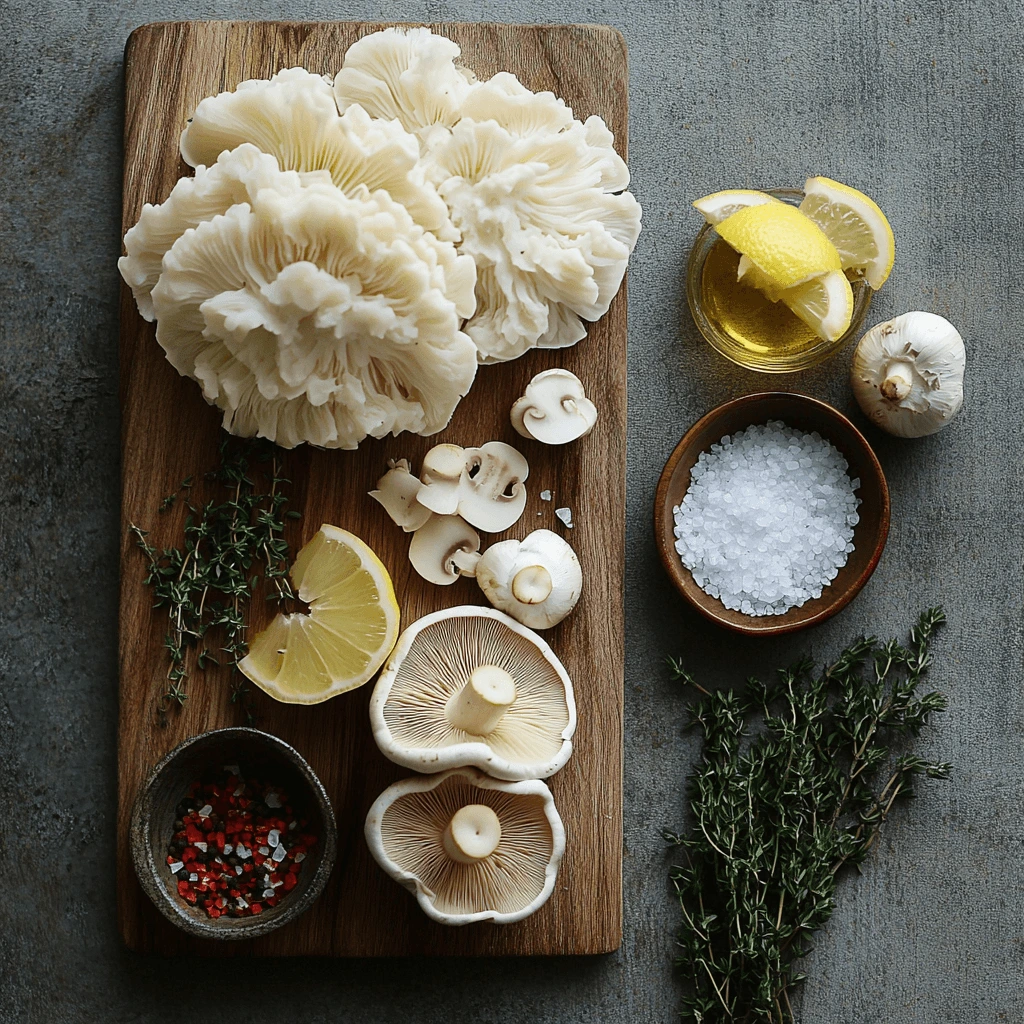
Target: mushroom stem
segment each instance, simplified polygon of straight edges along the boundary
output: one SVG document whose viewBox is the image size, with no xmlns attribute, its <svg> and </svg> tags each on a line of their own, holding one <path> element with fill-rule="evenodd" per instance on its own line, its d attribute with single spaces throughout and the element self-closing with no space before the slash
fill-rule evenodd
<svg viewBox="0 0 1024 1024">
<path fill-rule="evenodd" d="M 543 603 L 551 594 L 553 587 L 552 578 L 547 568 L 542 565 L 535 565 L 525 567 L 515 574 L 511 584 L 512 595 L 521 603 L 532 605 Z"/>
<path fill-rule="evenodd" d="M 497 815 L 491 807 L 483 804 L 471 804 L 463 807 L 453 815 L 442 836 L 444 849 L 450 858 L 462 864 L 473 864 L 485 859 L 493 854 L 501 840 L 501 826 Z"/>
<path fill-rule="evenodd" d="M 891 401 L 901 401 L 911 393 L 913 386 L 913 370 L 908 364 L 900 362 L 888 367 L 887 375 L 879 387 L 881 393 L 884 398 Z"/>
<path fill-rule="evenodd" d="M 516 698 L 515 682 L 508 672 L 496 665 L 482 665 L 474 668 L 463 688 L 450 699 L 446 711 L 449 722 L 455 727 L 473 735 L 487 735 L 494 730 Z"/>
</svg>

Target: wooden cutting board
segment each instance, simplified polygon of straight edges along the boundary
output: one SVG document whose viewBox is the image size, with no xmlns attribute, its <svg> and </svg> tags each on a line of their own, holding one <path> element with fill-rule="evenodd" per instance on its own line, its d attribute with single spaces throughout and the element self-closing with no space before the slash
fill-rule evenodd
<svg viewBox="0 0 1024 1024">
<path fill-rule="evenodd" d="M 443 589 L 420 580 L 407 561 L 408 539 L 367 495 L 391 457 L 419 458 L 436 442 L 476 445 L 496 438 L 516 445 L 530 461 L 527 513 L 508 535 L 520 537 L 541 526 L 562 533 L 577 550 L 584 572 L 584 597 L 571 617 L 545 635 L 574 679 L 579 719 L 573 758 L 549 783 L 567 830 L 567 849 L 553 897 L 538 913 L 516 925 L 448 928 L 429 922 L 408 893 L 375 866 L 361 836 L 365 813 L 385 786 L 411 773 L 385 760 L 372 741 L 367 712 L 372 685 L 312 708 L 281 705 L 257 692 L 257 725 L 294 744 L 322 779 L 338 816 L 338 860 L 324 894 L 301 919 L 258 941 L 218 944 L 189 938 L 162 919 L 134 878 L 128 843 L 129 812 L 142 781 L 159 758 L 188 736 L 243 721 L 241 711 L 229 702 L 229 681 L 216 668 L 191 676 L 187 706 L 161 727 L 155 711 L 167 668 L 162 642 L 167 620 L 143 585 L 144 560 L 128 533 L 129 522 L 149 530 L 157 547 L 180 543 L 183 508 L 157 515 L 161 499 L 191 474 L 198 479 L 216 463 L 220 413 L 205 404 L 196 384 L 174 372 L 122 284 L 121 324 L 122 496 L 118 857 L 119 926 L 130 949 L 166 953 L 371 956 L 419 954 L 507 955 L 604 953 L 618 948 L 621 937 L 623 611 L 626 403 L 626 287 L 578 346 L 558 353 L 533 351 L 513 363 L 483 368 L 445 431 L 429 439 L 410 435 L 363 443 L 357 452 L 296 450 L 283 454 L 294 507 L 304 514 L 288 531 L 293 553 L 326 521 L 349 529 L 373 546 L 393 575 L 405 625 L 438 608 L 485 601 L 471 579 Z M 178 135 L 201 98 L 294 65 L 333 75 L 352 41 L 385 25 L 354 23 L 183 22 L 147 25 L 135 31 L 127 42 L 123 229 L 135 224 L 144 202 L 163 202 L 178 177 L 191 172 L 178 157 Z M 626 156 L 628 81 L 624 40 L 607 26 L 430 25 L 461 44 L 464 62 L 482 78 L 509 69 L 533 90 L 552 90 L 570 104 L 579 118 L 601 114 Z M 563 365 L 581 377 L 601 414 L 592 435 L 567 447 L 551 448 L 521 439 L 511 428 L 507 411 L 534 373 Z M 250 627 L 261 630 L 272 611 L 269 603 L 254 601 Z M 567 531 L 552 514 L 559 504 L 571 507 L 576 528 Z M 548 488 L 554 501 L 539 499 Z"/>
</svg>

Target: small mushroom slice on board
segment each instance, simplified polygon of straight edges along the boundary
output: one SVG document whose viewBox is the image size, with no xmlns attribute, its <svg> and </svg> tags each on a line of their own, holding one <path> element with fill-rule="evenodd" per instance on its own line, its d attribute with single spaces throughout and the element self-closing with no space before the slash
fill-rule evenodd
<svg viewBox="0 0 1024 1024">
<path fill-rule="evenodd" d="M 417 493 L 418 503 L 439 515 L 458 514 L 472 525 L 487 533 L 498 533 L 508 529 L 522 516 L 527 500 L 525 482 L 529 473 L 529 465 L 524 456 L 511 446 L 499 441 L 490 441 L 477 448 L 462 448 L 449 444 L 437 445 L 424 456 L 420 477 L 422 484 Z"/>
<path fill-rule="evenodd" d="M 597 407 L 586 397 L 583 384 L 576 375 L 565 369 L 555 368 L 538 373 L 527 386 L 523 396 L 514 403 L 510 412 L 511 424 L 520 435 L 551 445 L 565 444 L 589 434 L 597 421 Z"/>
<path fill-rule="evenodd" d="M 413 532 L 420 529 L 431 518 L 431 511 L 418 503 L 415 498 L 422 482 L 412 473 L 408 459 L 389 460 L 389 469 L 377 482 L 376 489 L 369 492 L 370 497 L 381 504 L 392 520 L 406 532 Z"/>
<path fill-rule="evenodd" d="M 448 585 L 454 583 L 461 575 L 474 576 L 479 559 L 480 535 L 460 517 L 453 515 L 438 515 L 428 512 L 429 520 L 414 532 L 410 543 L 409 558 L 417 573 L 428 581 L 438 585 Z"/>
<path fill-rule="evenodd" d="M 541 637 L 499 610 L 477 606 L 462 606 L 434 613 L 416 621 L 404 631 L 375 687 L 370 706 L 371 725 L 379 749 L 392 761 L 420 772 L 433 773 L 470 764 L 498 778 L 513 780 L 545 778 L 559 770 L 571 756 L 576 713 L 572 684 L 564 667 Z"/>
<path fill-rule="evenodd" d="M 373 804 L 366 819 L 365 835 L 371 853 L 384 871 L 413 893 L 422 910 L 432 919 L 448 926 L 487 921 L 502 925 L 519 921 L 536 911 L 551 896 L 565 847 L 565 831 L 548 786 L 538 780 L 512 782 L 496 780 L 472 768 L 457 768 L 429 777 L 417 776 L 393 784 Z"/>
</svg>

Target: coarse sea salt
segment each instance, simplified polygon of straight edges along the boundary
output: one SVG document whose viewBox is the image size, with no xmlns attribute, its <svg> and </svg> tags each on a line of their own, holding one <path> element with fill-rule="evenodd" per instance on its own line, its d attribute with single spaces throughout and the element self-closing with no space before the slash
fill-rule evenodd
<svg viewBox="0 0 1024 1024">
<path fill-rule="evenodd" d="M 816 432 L 804 433 L 776 420 L 726 436 L 702 454 L 692 469 L 689 488 L 681 504 L 674 509 L 676 551 L 698 585 L 729 608 L 753 616 L 778 615 L 821 595 L 854 550 L 853 532 L 859 520 L 857 491 L 861 480 L 848 477 L 848 463 L 838 450 Z"/>
</svg>

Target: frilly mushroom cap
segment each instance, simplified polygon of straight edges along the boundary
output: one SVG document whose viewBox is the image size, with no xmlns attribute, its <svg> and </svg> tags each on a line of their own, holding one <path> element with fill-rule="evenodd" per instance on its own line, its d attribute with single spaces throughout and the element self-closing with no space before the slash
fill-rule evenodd
<svg viewBox="0 0 1024 1024">
<path fill-rule="evenodd" d="M 370 702 L 370 720 L 378 747 L 392 761 L 420 772 L 433 773 L 460 766 L 476 766 L 496 777 L 511 780 L 548 777 L 560 769 L 571 755 L 577 716 L 571 680 L 560 661 L 540 636 L 497 609 L 463 605 L 418 619 L 404 631 L 376 685 Z M 482 666 L 497 666 L 514 679 L 515 698 L 486 735 L 469 732 L 453 723 L 458 699 L 464 694 L 474 670 Z"/>
<path fill-rule="evenodd" d="M 159 342 L 178 371 L 200 382 L 206 400 L 224 410 L 224 429 L 241 436 L 264 436 L 287 448 L 305 442 L 329 448 L 355 448 L 363 438 L 407 431 L 428 435 L 442 429 L 473 381 L 476 365 L 474 344 L 459 329 L 457 308 L 447 294 L 447 279 L 456 257 L 453 247 L 420 228 L 384 191 L 349 198 L 331 184 L 294 186 L 294 174 L 281 189 L 262 188 L 251 204 L 240 204 L 186 232 L 164 257 L 162 276 L 152 293 Z"/>
<path fill-rule="evenodd" d="M 222 152 L 249 142 L 277 159 L 282 169 L 303 172 L 329 171 L 334 184 L 348 194 L 363 185 L 371 191 L 384 188 L 393 200 L 405 206 L 415 222 L 448 242 L 458 239 L 445 205 L 422 172 L 418 140 L 393 121 L 373 118 L 360 106 L 351 106 L 340 116 L 330 80 L 297 67 L 281 71 L 268 80 L 247 80 L 234 89 L 202 100 L 180 138 L 182 158 L 193 167 L 212 164 Z"/>
<path fill-rule="evenodd" d="M 272 188 L 287 192 L 297 192 L 303 183 L 298 175 L 282 172 L 276 159 L 250 144 L 242 144 L 230 152 L 221 152 L 209 166 L 198 166 L 193 177 L 180 178 L 165 201 L 159 205 L 145 204 L 138 221 L 126 234 L 124 239 L 127 255 L 118 259 L 118 269 L 132 290 L 141 315 L 149 322 L 155 319 L 151 293 L 161 274 L 163 257 L 187 230 L 226 212 L 231 207 L 240 203 L 252 203 L 261 189 Z M 325 171 L 308 177 L 307 181 L 329 182 L 329 175 Z"/>
<path fill-rule="evenodd" d="M 527 386 L 523 396 L 514 403 L 510 413 L 511 424 L 520 435 L 551 445 L 568 443 L 590 433 L 597 421 L 597 407 L 586 397 L 582 381 L 568 370 L 556 368 L 538 373 Z"/>
<path fill-rule="evenodd" d="M 501 782 L 470 768 L 459 768 L 433 776 L 408 778 L 389 787 L 372 806 L 366 819 L 365 835 L 371 853 L 384 871 L 413 893 L 422 910 L 432 919 L 447 926 L 486 921 L 506 925 L 523 919 L 538 910 L 552 894 L 565 846 L 565 831 L 549 788 L 541 781 Z M 494 812 L 500 826 L 500 838 L 491 855 L 476 861 L 456 860 L 445 849 L 444 834 L 456 813 L 468 805 L 484 805 Z"/>
<path fill-rule="evenodd" d="M 511 75 L 501 75 L 484 84 L 474 86 L 463 110 L 479 111 L 480 121 L 465 115 L 447 134 L 434 140 L 429 151 L 429 175 L 451 209 L 453 222 L 462 235 L 460 251 L 472 255 L 478 264 L 477 311 L 464 328 L 478 346 L 482 363 L 514 359 L 532 347 L 562 347 L 573 344 L 586 334 L 581 320 L 594 321 L 606 312 L 619 287 L 640 229 L 640 205 L 625 189 L 629 180 L 627 166 L 614 150 L 612 136 L 599 116 L 580 123 L 554 94 L 531 94 Z"/>
<path fill-rule="evenodd" d="M 428 134 L 435 126 L 448 127 L 461 117 L 461 106 L 475 75 L 455 63 L 461 52 L 456 43 L 425 28 L 390 28 L 363 37 L 348 49 L 341 69 L 334 78 L 334 91 L 339 108 L 344 110 L 353 104 L 359 104 L 373 117 L 398 121 L 407 131 Z"/>
</svg>

